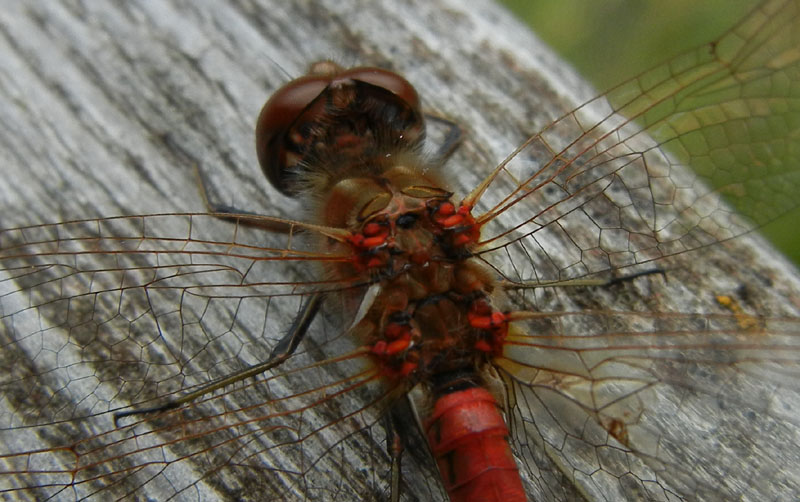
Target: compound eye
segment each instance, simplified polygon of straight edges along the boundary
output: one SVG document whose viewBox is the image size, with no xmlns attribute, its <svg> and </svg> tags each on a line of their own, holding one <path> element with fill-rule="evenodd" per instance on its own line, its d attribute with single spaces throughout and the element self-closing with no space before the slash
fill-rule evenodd
<svg viewBox="0 0 800 502">
<path fill-rule="evenodd" d="M 312 65 L 307 75 L 292 81 L 280 88 L 267 102 L 262 109 L 256 125 L 256 147 L 259 164 L 271 184 L 286 195 L 293 195 L 293 183 L 297 178 L 297 165 L 301 163 L 309 145 L 313 143 L 311 136 L 315 128 L 327 126 L 330 122 L 323 100 L 318 100 L 327 90 L 343 87 L 348 83 L 359 82 L 366 84 L 377 91 L 370 91 L 372 96 L 380 95 L 393 96 L 416 114 L 421 116 L 419 98 L 416 92 L 409 82 L 395 73 L 377 68 L 359 67 L 346 70 L 331 61 L 322 61 Z"/>
<path fill-rule="evenodd" d="M 363 82 L 381 88 L 394 94 L 410 108 L 418 112 L 421 108 L 419 97 L 414 87 L 405 79 L 396 73 L 384 69 L 369 67 L 356 67 L 345 71 L 337 75 L 336 79 L 348 79 Z"/>
<path fill-rule="evenodd" d="M 310 75 L 295 80 L 281 88 L 269 99 L 260 112 L 256 127 L 256 147 L 259 164 L 271 184 L 283 193 L 288 193 L 289 188 L 285 179 L 285 171 L 288 163 L 292 166 L 291 152 L 287 151 L 284 139 L 289 129 L 308 106 L 326 89 L 330 82 L 330 76 Z"/>
</svg>

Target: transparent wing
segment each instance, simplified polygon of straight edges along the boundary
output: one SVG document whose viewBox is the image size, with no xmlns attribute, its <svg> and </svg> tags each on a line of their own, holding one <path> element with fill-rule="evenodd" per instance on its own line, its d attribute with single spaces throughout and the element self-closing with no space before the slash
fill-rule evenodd
<svg viewBox="0 0 800 502">
<path fill-rule="evenodd" d="M 621 499 L 638 497 L 650 500 L 789 500 L 800 491 L 798 472 L 800 381 L 800 322 L 797 318 L 745 319 L 722 315 L 694 315 L 599 312 L 556 313 L 524 323 L 524 332 L 510 337 L 504 355 L 495 362 L 509 383 L 514 400 L 515 439 L 519 450 L 529 457 L 544 450 L 568 479 L 583 487 L 593 500 L 616 493 Z M 554 500 L 545 492 L 539 500 Z"/>
<path fill-rule="evenodd" d="M 484 238 L 487 260 L 494 251 L 509 255 L 516 267 L 497 265 L 512 280 L 541 281 L 562 280 L 643 263 L 723 241 L 757 228 L 798 206 L 800 187 L 800 153 L 797 146 L 800 104 L 800 7 L 796 1 L 777 0 L 766 2 L 722 38 L 653 69 L 572 111 L 527 141 L 502 164 L 479 208 L 486 224 Z"/>
<path fill-rule="evenodd" d="M 345 312 L 354 288 L 346 281 L 298 281 L 298 268 L 308 269 L 342 257 L 303 250 L 302 236 L 271 234 L 204 215 L 186 214 L 93 220 L 10 230 L 0 233 L 4 274 L 0 298 L 3 371 L 0 387 L 5 404 L 0 427 L 0 490 L 8 496 L 38 500 L 85 500 L 136 497 L 142 492 L 176 500 L 217 497 L 224 476 L 234 470 L 241 486 L 223 488 L 230 497 L 255 493 L 283 500 L 344 497 L 371 498 L 386 489 L 379 477 L 390 474 L 385 447 L 357 448 L 359 442 L 381 445 L 385 438 L 371 429 L 387 407 L 392 390 L 384 385 L 367 355 L 346 337 L 335 312 Z M 114 420 L 114 412 L 157 405 L 194 388 L 266 360 L 309 292 L 338 290 L 308 336 L 313 340 L 276 371 L 245 380 L 174 410 Z M 385 467 L 360 479 L 343 479 L 335 474 L 345 456 L 359 455 L 362 463 Z"/>
<path fill-rule="evenodd" d="M 373 425 L 396 395 L 379 383 L 367 359 L 345 335 L 359 292 L 351 278 L 323 280 L 322 263 L 348 258 L 314 251 L 298 233 L 272 234 L 203 215 L 174 215 L 97 220 L 15 229 L 0 234 L 2 340 L 4 413 L 0 433 L 3 451 L 0 487 L 9 497 L 39 499 L 134 498 L 144 493 L 180 499 L 256 494 L 265 498 L 381 499 L 389 469 L 382 432 Z M 767 1 L 754 15 L 716 43 L 645 74 L 570 113 L 534 137 L 504 163 L 481 201 L 484 247 L 479 256 L 512 282 L 568 279 L 642 263 L 717 243 L 748 231 L 796 206 L 798 115 L 798 4 Z M 523 322 L 496 363 L 512 392 L 510 406 L 515 444 L 529 488 L 543 500 L 571 500 L 611 493 L 668 500 L 796 494 L 797 398 L 798 319 L 759 318 L 755 331 L 736 316 L 561 311 Z M 153 404 L 267 358 L 308 294 L 327 290 L 330 304 L 298 354 L 279 370 L 231 387 L 176 410 L 114 426 L 113 412 Z M 436 480 L 408 480 L 410 499 L 441 500 Z M 376 466 L 358 479 L 342 479 L 339 466 L 349 463 Z M 222 474 L 233 469 L 240 486 L 221 485 Z M 536 305 L 523 296 L 514 305 L 532 312 Z M 729 206 L 761 211 L 739 217 Z M 681 169 L 689 164 L 698 169 L 698 178 Z M 722 181 L 707 189 L 699 181 Z"/>
<path fill-rule="evenodd" d="M 719 40 L 651 70 L 566 115 L 529 140 L 492 174 L 490 187 L 480 201 L 485 225 L 483 259 L 512 283 L 530 287 L 638 265 L 731 239 L 767 223 L 798 206 L 800 115 L 800 5 L 794 1 L 765 2 L 750 17 Z M 558 481 L 562 475 L 590 500 L 611 498 L 659 500 L 788 500 L 800 493 L 797 452 L 800 441 L 796 412 L 800 399 L 800 323 L 795 317 L 751 317 L 749 322 L 731 315 L 593 311 L 540 313 L 545 303 L 523 293 L 515 296 L 514 307 L 534 313 L 496 362 L 511 391 L 516 444 L 531 479 L 537 500 L 569 500 Z"/>
</svg>

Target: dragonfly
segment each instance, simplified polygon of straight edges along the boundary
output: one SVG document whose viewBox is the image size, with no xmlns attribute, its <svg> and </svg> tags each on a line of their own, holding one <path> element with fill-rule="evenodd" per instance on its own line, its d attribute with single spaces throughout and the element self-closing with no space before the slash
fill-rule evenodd
<svg viewBox="0 0 800 502">
<path fill-rule="evenodd" d="M 797 492 L 789 456 L 796 439 L 797 320 L 786 313 L 735 314 L 721 300 L 715 312 L 680 313 L 643 308 L 619 311 L 600 308 L 606 295 L 639 293 L 632 307 L 648 306 L 648 296 L 690 290 L 693 270 L 667 269 L 668 285 L 648 276 L 593 288 L 569 283 L 628 266 L 622 277 L 696 247 L 710 254 L 724 247 L 720 242 L 747 232 L 762 223 L 734 215 L 717 197 L 721 193 L 736 203 L 755 202 L 779 214 L 794 203 L 778 197 L 757 197 L 759 180 L 746 173 L 741 180 L 697 197 L 684 189 L 695 184 L 660 147 L 672 142 L 697 148 L 691 128 L 726 112 L 722 124 L 729 125 L 739 111 L 734 100 L 699 109 L 700 91 L 726 90 L 771 82 L 766 98 L 757 94 L 750 104 L 767 105 L 782 88 L 786 92 L 763 117 L 780 116 L 792 96 L 782 82 L 796 80 L 795 2 L 767 2 L 740 26 L 711 45 L 657 69 L 568 114 L 525 143 L 489 179 L 490 167 L 476 178 L 490 180 L 473 213 L 486 221 L 474 256 L 497 273 L 498 286 L 507 289 L 509 308 L 529 314 L 494 363 L 505 391 L 509 434 L 526 491 L 532 500 L 573 500 L 617 493 L 629 498 L 680 499 L 790 497 Z M 188 499 L 227 496 L 372 499 L 385 496 L 389 466 L 385 412 L 399 403 L 377 379 L 371 357 L 363 353 L 342 314 L 358 320 L 366 285 L 317 273 L 319 264 L 344 258 L 309 245 L 307 235 L 325 236 L 324 230 L 304 223 L 244 214 L 231 222 L 206 213 L 155 215 L 97 219 L 11 229 L 2 233 L 4 355 L 10 368 L 2 387 L 9 407 L 3 430 L 6 493 L 34 498 L 138 497 L 153 493 Z M 309 296 L 323 291 L 327 300 L 301 345 L 283 365 L 171 409 L 117 420 L 120 413 L 162 403 L 269 357 Z M 421 467 L 404 470 L 402 496 L 426 500 L 444 497 L 423 441 L 410 436 L 406 450 Z M 354 463 L 376 467 L 344 481 L 341 466 Z M 654 86 L 665 67 L 686 77 Z M 653 142 L 623 117 L 635 118 L 656 136 Z M 285 225 L 278 232 L 252 227 L 251 221 Z M 687 110 L 668 108 L 677 91 Z M 738 64 L 719 64 L 736 54 L 750 54 Z M 791 128 L 776 140 L 793 145 Z M 758 116 L 744 114 L 745 124 L 758 124 Z M 696 162 L 698 154 L 687 147 L 684 156 Z M 621 248 L 613 239 L 618 232 L 626 233 Z"/>
</svg>

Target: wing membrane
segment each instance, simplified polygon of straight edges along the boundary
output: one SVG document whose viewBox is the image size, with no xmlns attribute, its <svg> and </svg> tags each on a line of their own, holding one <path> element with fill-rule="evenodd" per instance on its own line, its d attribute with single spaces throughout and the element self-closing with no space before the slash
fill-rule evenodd
<svg viewBox="0 0 800 502">
<path fill-rule="evenodd" d="M 294 236 L 297 249 L 291 247 L 292 238 L 219 221 L 209 215 L 156 215 L 30 227 L 2 232 L 2 358 L 8 369 L 1 381 L 8 410 L 3 414 L 0 437 L 5 445 L 0 485 L 5 492 L 20 487 L 33 499 L 124 497 L 146 487 L 180 498 L 190 492 L 206 489 L 220 470 L 241 469 L 243 481 L 264 472 L 274 473 L 266 493 L 290 498 L 320 461 L 330 469 L 337 461 L 324 459 L 345 448 L 340 444 L 345 437 L 368 432 L 387 407 L 391 389 L 386 389 L 368 357 L 345 336 L 334 312 L 344 312 L 346 297 L 359 294 L 347 280 L 298 282 L 295 267 L 343 257 L 303 250 L 302 237 Z M 231 386 L 209 397 L 154 417 L 127 418 L 117 427 L 113 419 L 116 411 L 156 405 L 208 382 L 266 360 L 288 326 L 274 319 L 291 319 L 308 293 L 326 289 L 340 293 L 328 302 L 328 314 L 315 323 L 314 354 L 301 350 L 277 372 Z M 308 485 L 297 493 L 315 493 Z M 218 241 L 204 236 L 214 232 Z M 195 480 L 184 487 L 180 480 Z"/>
<path fill-rule="evenodd" d="M 549 313 L 543 320 L 527 322 L 524 331 L 511 337 L 503 356 L 495 362 L 510 383 L 517 402 L 511 414 L 516 420 L 517 442 L 523 451 L 535 440 L 550 453 L 567 476 L 597 490 L 594 497 L 613 492 L 615 482 L 609 480 L 626 476 L 647 498 L 704 500 L 749 498 L 768 493 L 797 493 L 797 431 L 800 424 L 795 412 L 800 403 L 800 324 L 796 318 L 759 319 L 758 325 L 743 330 L 741 318 L 724 315 L 695 315 L 584 311 L 572 313 Z M 631 497 L 631 488 L 615 484 L 619 497 Z"/>
<path fill-rule="evenodd" d="M 800 95 L 796 83 L 800 75 L 800 11 L 796 1 L 765 2 L 750 17 L 717 41 L 679 57 L 621 85 L 558 120 L 531 139 L 501 165 L 504 176 L 494 179 L 502 198 L 487 196 L 484 219 L 488 230 L 483 241 L 488 253 L 503 246 L 519 261 L 533 262 L 536 273 L 515 279 L 561 280 L 651 261 L 729 239 L 763 225 L 796 207 L 800 176 L 797 146 Z"/>
<path fill-rule="evenodd" d="M 2 352 L 4 413 L 0 416 L 1 490 L 33 499 L 125 498 L 153 492 L 179 499 L 213 497 L 221 472 L 235 468 L 242 486 L 225 488 L 283 498 L 375 499 L 388 469 L 383 433 L 372 426 L 398 395 L 381 383 L 367 356 L 346 335 L 366 282 L 357 278 L 327 278 L 324 264 L 349 258 L 313 249 L 313 236 L 332 237 L 325 229 L 283 220 L 289 233 L 271 233 L 197 214 L 171 214 L 89 220 L 8 230 L 0 234 L 0 299 Z M 720 242 L 756 228 L 797 205 L 800 48 L 797 1 L 769 1 L 723 38 L 631 80 L 568 114 L 532 138 L 500 166 L 479 206 L 485 227 L 482 257 L 506 278 L 529 283 L 569 279 L 651 261 Z M 755 317 L 756 328 L 734 315 L 590 311 L 554 312 L 524 321 L 496 363 L 513 394 L 509 413 L 522 469 L 537 500 L 573 500 L 577 497 L 710 500 L 797 492 L 799 320 Z M 153 404 L 267 359 L 308 294 L 329 292 L 326 312 L 313 327 L 310 339 L 283 367 L 172 411 L 115 426 L 113 412 Z M 358 456 L 370 458 L 356 464 L 377 466 L 362 478 L 343 480 L 338 468 Z M 534 303 L 522 300 L 524 309 L 535 313 Z"/>
</svg>

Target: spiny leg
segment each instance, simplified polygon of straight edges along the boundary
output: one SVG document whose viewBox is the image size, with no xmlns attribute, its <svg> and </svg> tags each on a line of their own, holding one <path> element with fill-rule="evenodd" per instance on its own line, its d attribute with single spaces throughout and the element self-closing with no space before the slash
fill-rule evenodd
<svg viewBox="0 0 800 502">
<path fill-rule="evenodd" d="M 387 438 L 387 451 L 391 460 L 390 502 L 399 502 L 400 498 L 401 470 L 401 459 L 404 448 L 404 444 L 401 436 L 398 431 L 398 427 L 394 414 L 390 411 L 384 415 L 382 419 Z"/>
<path fill-rule="evenodd" d="M 177 408 L 201 397 L 224 387 L 265 372 L 283 363 L 293 354 L 319 310 L 324 296 L 320 293 L 315 293 L 310 297 L 294 320 L 291 327 L 274 348 L 266 361 L 249 367 L 243 370 L 210 383 L 196 390 L 158 406 L 128 410 L 115 413 L 114 418 L 115 426 L 119 425 L 118 420 L 131 416 L 162 412 Z"/>
<path fill-rule="evenodd" d="M 208 181 L 198 166 L 195 166 L 195 170 L 199 192 L 209 213 L 218 218 L 261 228 L 276 233 L 290 233 L 292 228 L 291 224 L 281 222 L 275 219 L 264 219 L 264 215 L 240 209 L 235 207 L 211 202 L 208 195 Z"/>
<path fill-rule="evenodd" d="M 426 113 L 425 118 L 430 121 L 438 122 L 447 128 L 444 139 L 437 149 L 436 157 L 439 162 L 444 162 L 451 156 L 460 145 L 463 139 L 463 131 L 460 125 L 450 119 L 437 115 Z"/>
<path fill-rule="evenodd" d="M 666 270 L 659 268 L 655 268 L 629 274 L 622 276 L 609 279 L 575 279 L 559 280 L 539 282 L 517 282 L 506 280 L 500 281 L 501 286 L 507 289 L 528 289 L 560 287 L 608 287 L 617 284 L 634 280 L 640 277 L 650 275 L 660 275 L 666 279 Z"/>
</svg>

